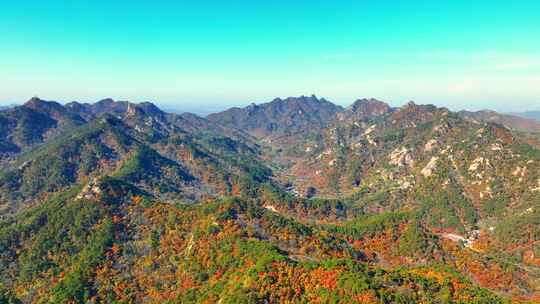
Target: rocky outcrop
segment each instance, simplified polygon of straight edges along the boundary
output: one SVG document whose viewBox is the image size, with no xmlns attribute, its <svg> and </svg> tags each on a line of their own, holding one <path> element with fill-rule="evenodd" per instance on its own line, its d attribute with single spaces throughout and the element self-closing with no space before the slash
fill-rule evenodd
<svg viewBox="0 0 540 304">
<path fill-rule="evenodd" d="M 439 157 L 435 156 L 433 156 L 426 166 L 421 170 L 421 174 L 427 177 L 431 176 L 433 173 L 437 168 L 437 163 L 439 159 Z"/>
<path fill-rule="evenodd" d="M 390 155 L 390 159 L 389 163 L 400 167 L 413 167 L 414 165 L 414 161 L 410 150 L 409 150 L 405 147 L 400 147 L 402 148 L 397 148 L 393 151 L 392 151 Z"/>
</svg>

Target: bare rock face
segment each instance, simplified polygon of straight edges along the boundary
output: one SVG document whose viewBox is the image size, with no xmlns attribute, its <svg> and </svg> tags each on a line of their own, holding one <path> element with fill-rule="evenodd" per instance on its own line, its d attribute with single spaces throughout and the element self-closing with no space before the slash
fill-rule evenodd
<svg viewBox="0 0 540 304">
<path fill-rule="evenodd" d="M 437 168 L 437 163 L 439 159 L 439 157 L 435 156 L 433 156 L 426 166 L 421 170 L 421 174 L 427 177 L 431 176 L 433 173 Z"/>
<path fill-rule="evenodd" d="M 534 192 L 540 192 L 540 177 L 537 182 L 537 187 L 532 188 L 531 191 Z"/>
<path fill-rule="evenodd" d="M 438 143 L 439 142 L 435 139 L 431 139 L 425 144 L 424 149 L 426 152 L 430 152 L 435 148 L 437 147 Z"/>
<path fill-rule="evenodd" d="M 412 157 L 411 153 L 407 148 L 403 147 L 399 148 L 397 148 L 393 151 L 391 152 L 390 157 L 390 163 L 399 167 L 413 167 L 414 165 L 414 161 Z"/>
<path fill-rule="evenodd" d="M 102 191 L 99 185 L 99 182 L 97 178 L 91 180 L 88 184 L 84 186 L 80 193 L 77 195 L 76 199 L 85 199 L 92 200 L 96 199 L 101 195 Z"/>
<path fill-rule="evenodd" d="M 469 172 L 473 172 L 477 171 L 480 166 L 483 165 L 487 167 L 490 167 L 490 163 L 489 159 L 482 157 L 477 157 L 471 164 L 468 169 Z"/>
<path fill-rule="evenodd" d="M 492 152 L 493 151 L 502 151 L 503 149 L 502 145 L 499 143 L 495 143 L 493 144 L 492 144 L 490 148 Z"/>
</svg>

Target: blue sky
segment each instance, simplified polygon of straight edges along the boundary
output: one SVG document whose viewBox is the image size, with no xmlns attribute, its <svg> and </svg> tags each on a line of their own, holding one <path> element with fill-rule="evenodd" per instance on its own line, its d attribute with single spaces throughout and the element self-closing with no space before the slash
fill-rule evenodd
<svg viewBox="0 0 540 304">
<path fill-rule="evenodd" d="M 150 100 L 165 108 L 210 109 L 266 101 L 276 97 L 316 94 L 343 105 L 350 104 L 355 98 L 374 97 L 399 105 L 409 100 L 446 106 L 455 109 L 476 109 L 489 108 L 504 111 L 517 111 L 540 108 L 540 1 L 338 1 L 252 1 L 240 0 L 218 1 L 100 1 L 41 1 L 27 0 L 2 3 L 0 9 L 0 103 L 21 103 L 33 95 L 64 102 L 75 100 L 90 102 L 106 97 L 137 101 Z"/>
</svg>

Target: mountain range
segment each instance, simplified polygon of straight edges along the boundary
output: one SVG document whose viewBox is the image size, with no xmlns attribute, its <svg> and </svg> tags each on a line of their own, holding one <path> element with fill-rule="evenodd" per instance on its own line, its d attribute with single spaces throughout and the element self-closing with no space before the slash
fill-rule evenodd
<svg viewBox="0 0 540 304">
<path fill-rule="evenodd" d="M 65 104 L 33 98 L 24 104 L 0 111 L 0 303 L 141 303 L 145 302 L 194 303 L 500 303 L 540 301 L 540 124 L 534 120 L 490 111 L 453 112 L 445 108 L 411 102 L 397 108 L 375 99 L 360 99 L 345 108 L 315 96 L 300 96 L 226 110 L 203 117 L 188 113 L 166 113 L 150 102 L 135 103 L 105 99 L 92 104 L 74 102 Z"/>
<path fill-rule="evenodd" d="M 465 111 L 460 111 L 459 114 L 463 117 L 467 119 L 481 121 L 488 121 L 496 123 L 501 124 L 511 129 L 524 132 L 540 132 L 540 121 L 536 118 L 534 118 L 534 112 L 526 112 L 518 114 L 501 114 L 494 111 L 486 110 L 473 112 Z"/>
<path fill-rule="evenodd" d="M 540 111 L 525 111 L 527 112 L 509 113 L 516 116 L 519 116 L 536 120 L 536 121 L 540 121 Z"/>
</svg>

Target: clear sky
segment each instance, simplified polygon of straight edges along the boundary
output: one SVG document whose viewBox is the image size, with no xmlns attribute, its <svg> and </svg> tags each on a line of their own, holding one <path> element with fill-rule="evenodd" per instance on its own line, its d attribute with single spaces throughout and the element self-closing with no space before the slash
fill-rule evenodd
<svg viewBox="0 0 540 304">
<path fill-rule="evenodd" d="M 75 100 L 90 102 L 106 97 L 136 101 L 151 100 L 165 108 L 215 108 L 265 101 L 278 97 L 315 94 L 345 106 L 360 97 L 375 97 L 397 105 L 409 100 L 446 106 L 455 109 L 474 109 L 489 108 L 504 111 L 517 111 L 540 108 L 540 1 L 470 1 L 420 1 L 358 0 L 306 1 L 302 0 L 154 1 L 139 0 L 45 1 L 26 0 L 22 1 L 4 1 L 0 6 L 0 103 L 21 103 L 33 95 L 64 102 Z"/>
</svg>

